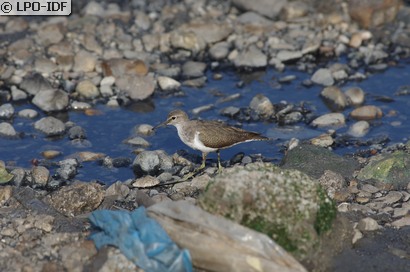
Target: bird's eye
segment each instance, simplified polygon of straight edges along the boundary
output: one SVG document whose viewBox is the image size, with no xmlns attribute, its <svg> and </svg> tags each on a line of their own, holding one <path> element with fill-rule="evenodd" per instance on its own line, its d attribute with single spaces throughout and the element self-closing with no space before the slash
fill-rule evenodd
<svg viewBox="0 0 410 272">
<path fill-rule="evenodd" d="M 176 116 L 172 116 L 171 119 L 174 120 L 176 119 Z"/>
</svg>

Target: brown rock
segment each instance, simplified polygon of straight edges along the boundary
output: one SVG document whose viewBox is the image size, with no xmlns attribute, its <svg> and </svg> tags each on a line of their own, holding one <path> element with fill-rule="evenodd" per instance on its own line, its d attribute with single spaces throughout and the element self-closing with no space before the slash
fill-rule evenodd
<svg viewBox="0 0 410 272">
<path fill-rule="evenodd" d="M 401 4 L 401 0 L 348 0 L 349 13 L 352 19 L 358 23 L 361 27 L 368 28 L 378 26 L 383 24 L 394 20 L 400 8 Z"/>
<path fill-rule="evenodd" d="M 371 120 L 375 119 L 380 118 L 383 116 L 382 110 L 378 107 L 371 105 L 367 105 L 354 109 L 350 114 L 351 117 L 357 120 Z"/>
<path fill-rule="evenodd" d="M 96 209 L 101 203 L 104 198 L 105 193 L 103 188 L 101 185 L 94 183 L 84 183 L 80 182 L 74 184 L 70 186 L 63 187 L 59 190 L 54 192 L 45 199 L 46 203 L 47 201 L 50 206 L 52 206 L 60 212 L 67 216 L 74 216 L 85 213 L 90 212 Z"/>
<path fill-rule="evenodd" d="M 125 75 L 139 76 L 143 76 L 147 75 L 149 69 L 143 61 L 138 59 L 134 60 L 118 59 L 109 59 L 111 60 L 103 61 L 102 66 L 103 72 L 105 76 L 113 76 L 116 78 Z"/>
</svg>

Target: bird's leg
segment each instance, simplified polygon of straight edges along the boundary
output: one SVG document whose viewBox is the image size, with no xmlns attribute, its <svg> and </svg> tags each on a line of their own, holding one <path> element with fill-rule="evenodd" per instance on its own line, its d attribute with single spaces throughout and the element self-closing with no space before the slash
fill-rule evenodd
<svg viewBox="0 0 410 272">
<path fill-rule="evenodd" d="M 206 159 L 207 155 L 208 154 L 203 152 L 202 155 L 202 163 L 199 167 L 195 169 L 191 172 L 187 174 L 183 177 L 181 181 L 185 181 L 192 177 L 197 173 L 204 168 L 205 168 Z"/>
<path fill-rule="evenodd" d="M 218 167 L 218 169 L 217 173 L 219 174 L 221 173 L 223 168 L 220 161 L 220 150 L 217 150 Z"/>
</svg>

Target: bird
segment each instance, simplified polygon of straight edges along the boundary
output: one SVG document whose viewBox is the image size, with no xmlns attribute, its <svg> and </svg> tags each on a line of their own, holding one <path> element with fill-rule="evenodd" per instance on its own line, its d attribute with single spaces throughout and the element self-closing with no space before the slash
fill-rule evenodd
<svg viewBox="0 0 410 272">
<path fill-rule="evenodd" d="M 169 113 L 166 120 L 152 128 L 155 130 L 162 126 L 171 125 L 176 127 L 179 137 L 183 143 L 195 150 L 198 150 L 202 152 L 202 164 L 193 172 L 195 173 L 205 168 L 207 153 L 213 152 L 217 152 L 218 166 L 218 173 L 221 173 L 223 168 L 220 159 L 220 150 L 231 147 L 237 144 L 253 141 L 258 141 L 269 140 L 269 138 L 263 136 L 258 133 L 244 130 L 236 127 L 230 126 L 222 122 L 206 120 L 191 120 L 187 114 L 187 113 L 177 108 Z"/>
</svg>

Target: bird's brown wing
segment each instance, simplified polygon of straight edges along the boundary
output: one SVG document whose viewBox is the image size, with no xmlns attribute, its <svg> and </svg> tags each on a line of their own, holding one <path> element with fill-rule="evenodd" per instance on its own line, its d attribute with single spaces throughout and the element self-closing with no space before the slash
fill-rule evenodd
<svg viewBox="0 0 410 272">
<path fill-rule="evenodd" d="M 199 133 L 199 139 L 204 145 L 208 147 L 220 149 L 228 147 L 242 142 L 254 140 L 267 140 L 269 139 L 257 133 L 248 131 L 238 128 L 227 125 L 219 122 L 213 121 L 198 121 Z"/>
</svg>

